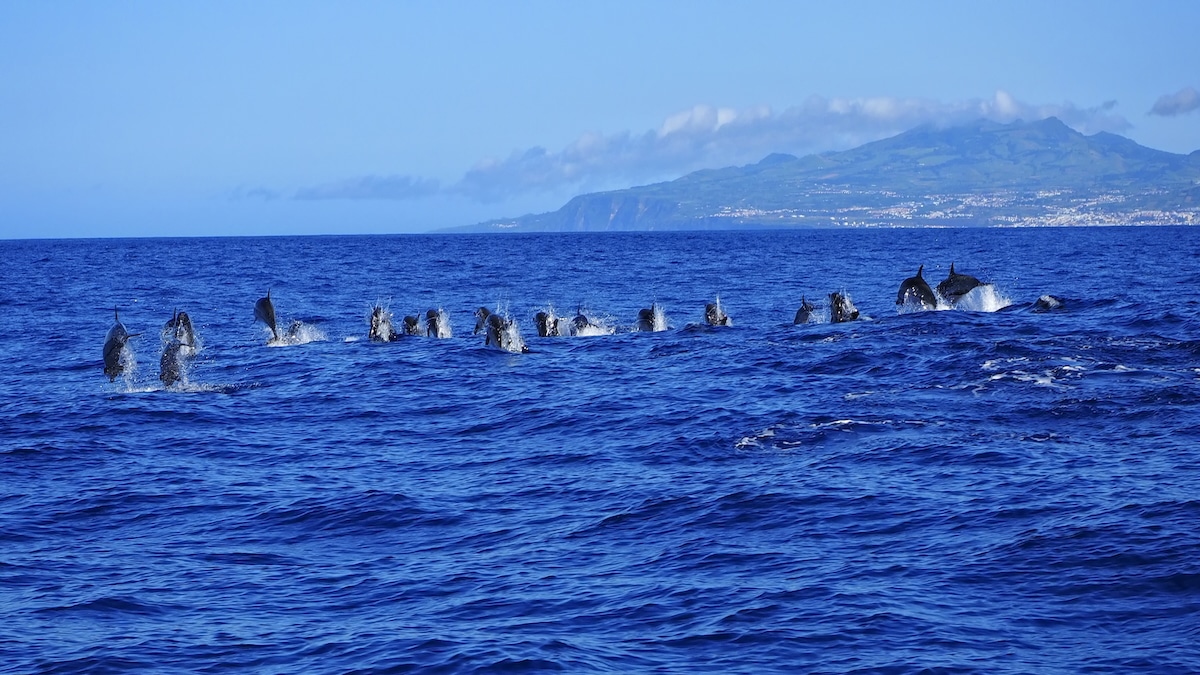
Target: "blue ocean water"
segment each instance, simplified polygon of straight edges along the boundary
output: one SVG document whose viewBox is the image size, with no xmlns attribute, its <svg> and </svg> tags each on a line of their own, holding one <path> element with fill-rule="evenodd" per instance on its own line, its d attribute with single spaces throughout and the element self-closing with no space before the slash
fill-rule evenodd
<svg viewBox="0 0 1200 675">
<path fill-rule="evenodd" d="M 0 241 L 0 673 L 355 673 L 512 671 L 906 673 L 1200 673 L 1200 228 L 1083 229 L 827 230 L 784 232 Z M 922 265 L 934 285 L 952 264 L 994 285 L 966 309 L 902 313 L 894 305 L 898 284 Z M 161 327 L 176 309 L 189 312 L 202 345 L 183 382 L 165 388 L 158 378 Z M 452 337 L 367 341 L 368 316 L 377 302 L 399 317 L 441 307 L 451 319 Z M 479 305 L 515 318 L 530 353 L 501 352 L 471 333 Z M 611 334 L 538 338 L 532 316 L 550 307 L 569 319 L 580 307 Z M 847 291 L 865 321 L 791 325 L 802 295 L 823 311 L 831 291 Z M 130 370 L 110 383 L 100 357 L 115 306 L 130 333 Z M 301 321 L 298 337 L 272 346 L 252 307 L 269 288 L 282 326 Z M 667 331 L 629 330 L 652 301 L 664 309 Z M 704 327 L 704 305 L 718 297 L 734 325 Z M 1039 313 L 1031 304 L 1045 293 L 1064 299 L 1062 308 Z"/>
</svg>

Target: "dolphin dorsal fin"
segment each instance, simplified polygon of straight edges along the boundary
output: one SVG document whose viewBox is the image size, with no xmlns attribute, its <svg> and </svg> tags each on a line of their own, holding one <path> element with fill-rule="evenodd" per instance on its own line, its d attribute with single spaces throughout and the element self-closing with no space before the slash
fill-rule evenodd
<svg viewBox="0 0 1200 675">
<path fill-rule="evenodd" d="M 923 269 L 923 265 L 924 264 L 920 265 L 916 276 L 919 278 L 924 278 L 922 277 Z"/>
<path fill-rule="evenodd" d="M 119 312 L 118 308 L 114 308 L 114 320 L 119 323 L 120 322 L 119 317 Z"/>
<path fill-rule="evenodd" d="M 955 274 L 954 262 L 953 264 L 953 261 L 950 267 L 950 274 L 951 276 Z"/>
</svg>

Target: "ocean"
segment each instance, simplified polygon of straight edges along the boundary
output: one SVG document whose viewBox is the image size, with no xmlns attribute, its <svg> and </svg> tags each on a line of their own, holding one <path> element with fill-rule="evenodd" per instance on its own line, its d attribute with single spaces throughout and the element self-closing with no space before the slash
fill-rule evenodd
<svg viewBox="0 0 1200 675">
<path fill-rule="evenodd" d="M 806 230 L 766 232 L 460 235 L 0 241 L 0 673 L 466 673 L 470 672 L 839 673 L 1200 673 L 1200 228 Z M 952 265 L 990 284 L 953 310 L 900 311 L 894 303 L 899 285 L 921 267 L 934 286 Z M 444 310 L 449 337 L 406 336 L 387 343 L 368 340 L 369 317 L 377 304 L 396 318 Z M 179 309 L 192 317 L 197 346 L 177 383 L 159 380 L 163 324 Z M 479 306 L 510 318 L 528 352 L 499 350 L 473 331 Z M 110 382 L 101 354 L 116 309 L 129 334 L 122 371 Z M 533 316 L 540 311 L 590 319 L 580 335 L 538 337 Z M 849 294 L 861 320 L 828 323 L 829 293 Z M 255 302 L 270 290 L 283 338 L 253 320 Z M 662 331 L 634 331 L 641 308 L 659 307 Z M 706 326 L 705 305 L 719 300 L 733 325 Z M 793 325 L 802 297 L 814 304 L 817 322 Z M 1047 294 L 1062 302 L 1053 309 L 1035 306 Z"/>
</svg>

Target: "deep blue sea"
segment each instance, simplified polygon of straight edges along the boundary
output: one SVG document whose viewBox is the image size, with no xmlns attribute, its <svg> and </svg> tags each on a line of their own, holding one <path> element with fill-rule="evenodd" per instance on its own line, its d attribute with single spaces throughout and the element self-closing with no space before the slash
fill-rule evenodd
<svg viewBox="0 0 1200 675">
<path fill-rule="evenodd" d="M 1161 228 L 828 230 L 767 232 L 0 241 L 0 673 L 320 673 L 486 672 L 823 673 L 1200 673 L 1200 228 Z M 935 285 L 951 265 L 992 284 L 979 302 L 947 311 L 899 312 L 896 289 L 921 266 Z M 159 382 L 160 330 L 176 309 L 192 316 L 200 346 L 181 383 Z M 453 335 L 370 342 L 367 319 L 377 302 L 399 317 L 441 308 Z M 515 319 L 529 353 L 502 352 L 471 332 L 479 305 Z M 803 295 L 823 313 L 832 291 L 849 293 L 863 321 L 792 325 Z M 551 307 L 568 319 L 581 309 L 603 329 L 586 336 L 537 337 L 532 316 Z M 127 370 L 110 383 L 103 371 L 102 347 L 116 307 L 128 332 Z M 281 327 L 300 321 L 294 339 L 273 341 L 252 310 L 269 288 Z M 638 310 L 659 304 L 667 330 L 634 332 Z M 719 298 L 733 326 L 704 326 L 704 305 Z M 1054 311 L 1034 311 L 1033 302 L 1048 293 L 1064 300 Z"/>
</svg>

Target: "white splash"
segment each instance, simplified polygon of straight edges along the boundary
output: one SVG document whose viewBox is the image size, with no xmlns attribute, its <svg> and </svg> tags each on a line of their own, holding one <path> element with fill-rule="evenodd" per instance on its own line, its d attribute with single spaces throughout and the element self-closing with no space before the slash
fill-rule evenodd
<svg viewBox="0 0 1200 675">
<path fill-rule="evenodd" d="M 960 298 L 954 309 L 969 311 L 990 313 L 998 311 L 1013 304 L 1011 300 L 999 292 L 993 284 L 984 284 L 975 288 Z"/>
<path fill-rule="evenodd" d="M 134 351 L 129 340 L 127 341 L 121 348 L 118 361 L 121 367 L 121 378 L 124 385 L 124 390 L 130 392 L 135 391 L 139 365 Z"/>
<path fill-rule="evenodd" d="M 500 344 L 501 348 L 512 353 L 522 353 L 526 351 L 526 346 L 520 333 L 519 326 L 516 321 L 507 321 L 503 331 L 504 335 L 501 337 Z"/>
<path fill-rule="evenodd" d="M 657 303 L 652 304 L 653 319 L 652 326 L 654 332 L 660 332 L 668 330 L 668 322 L 663 307 Z"/>
<path fill-rule="evenodd" d="M 282 347 L 306 344 L 311 342 L 324 341 L 328 339 L 325 333 L 319 327 L 297 320 L 293 320 L 290 326 L 277 339 L 273 338 L 266 344 L 271 347 Z"/>
<path fill-rule="evenodd" d="M 437 333 L 434 337 L 441 339 L 451 338 L 453 335 L 452 327 L 448 313 L 444 309 L 439 307 L 436 311 L 438 317 L 437 326 Z"/>
</svg>

